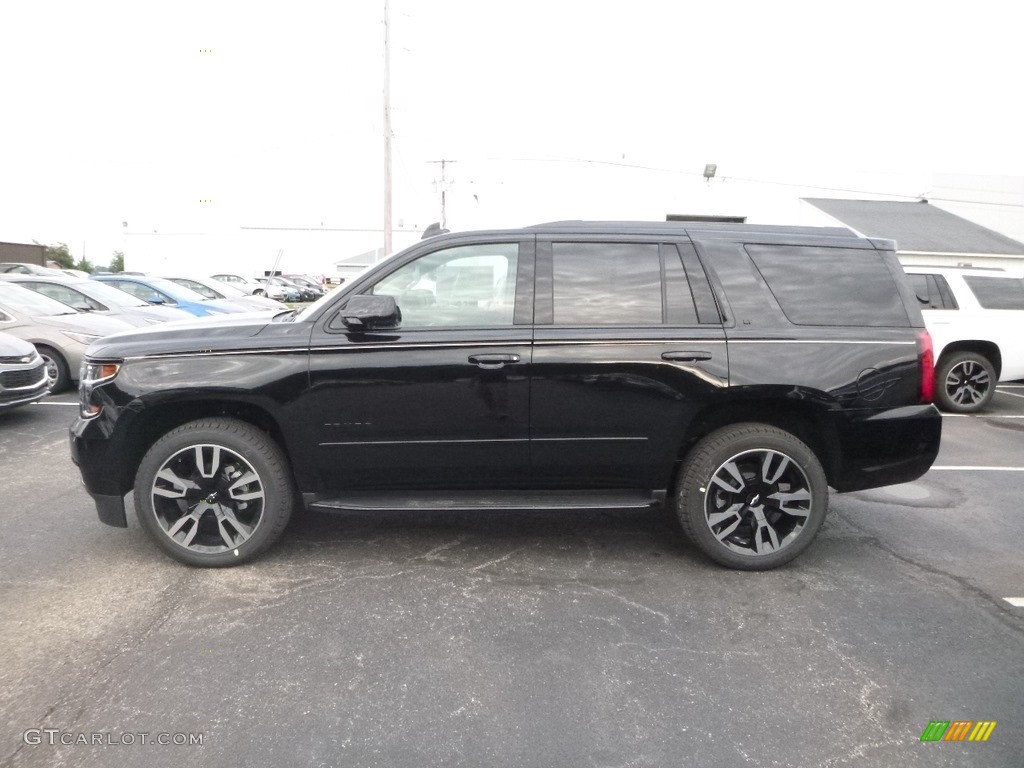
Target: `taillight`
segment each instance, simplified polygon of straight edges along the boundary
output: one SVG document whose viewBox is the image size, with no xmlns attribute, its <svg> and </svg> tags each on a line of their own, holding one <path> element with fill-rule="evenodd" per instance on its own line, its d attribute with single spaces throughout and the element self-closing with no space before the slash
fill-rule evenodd
<svg viewBox="0 0 1024 768">
<path fill-rule="evenodd" d="M 935 378 L 934 353 L 932 340 L 928 330 L 921 330 L 918 335 L 919 356 L 921 377 L 920 390 L 921 403 L 930 403 L 934 400 Z"/>
</svg>

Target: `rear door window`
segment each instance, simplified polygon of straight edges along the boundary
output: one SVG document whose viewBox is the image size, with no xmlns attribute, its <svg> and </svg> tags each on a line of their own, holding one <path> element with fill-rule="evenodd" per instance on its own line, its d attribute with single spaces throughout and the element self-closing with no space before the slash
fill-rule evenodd
<svg viewBox="0 0 1024 768">
<path fill-rule="evenodd" d="M 688 273 L 675 244 L 612 242 L 555 242 L 550 244 L 552 272 L 552 324 L 564 326 L 690 326 L 698 324 L 698 316 Z M 701 272 L 700 279 L 707 280 Z"/>
</svg>

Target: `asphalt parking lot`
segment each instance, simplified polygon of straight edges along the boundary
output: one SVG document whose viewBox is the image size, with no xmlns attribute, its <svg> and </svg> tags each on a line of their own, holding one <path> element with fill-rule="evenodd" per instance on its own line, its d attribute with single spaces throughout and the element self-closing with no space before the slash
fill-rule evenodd
<svg viewBox="0 0 1024 768">
<path fill-rule="evenodd" d="M 833 498 L 831 513 L 815 545 L 791 566 L 759 575 L 727 571 L 704 560 L 661 515 L 652 513 L 301 515 L 270 554 L 250 565 L 220 571 L 189 569 L 159 554 L 131 517 L 127 531 L 101 525 L 69 459 L 65 431 L 75 412 L 75 398 L 66 394 L 0 416 L 0 765 L 5 766 L 621 766 L 1021 766 L 1024 745 L 1024 598 L 1021 546 L 1024 541 L 1024 384 L 1002 386 L 986 416 L 945 418 L 942 449 L 933 471 L 916 483 Z M 987 742 L 921 742 L 930 721 L 997 721 Z"/>
</svg>

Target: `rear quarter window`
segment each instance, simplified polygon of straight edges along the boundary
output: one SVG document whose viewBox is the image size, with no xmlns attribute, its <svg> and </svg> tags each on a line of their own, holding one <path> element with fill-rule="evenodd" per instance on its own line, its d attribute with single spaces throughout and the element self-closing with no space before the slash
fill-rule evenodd
<svg viewBox="0 0 1024 768">
<path fill-rule="evenodd" d="M 894 279 L 880 252 L 869 250 L 808 246 L 746 245 L 746 251 L 768 286 L 789 321 L 796 325 L 893 327 L 908 327 L 910 321 Z"/>
<path fill-rule="evenodd" d="M 981 307 L 986 309 L 1013 310 L 1024 310 L 1024 279 L 1005 277 L 993 277 L 965 275 L 964 280 L 975 295 Z"/>
</svg>

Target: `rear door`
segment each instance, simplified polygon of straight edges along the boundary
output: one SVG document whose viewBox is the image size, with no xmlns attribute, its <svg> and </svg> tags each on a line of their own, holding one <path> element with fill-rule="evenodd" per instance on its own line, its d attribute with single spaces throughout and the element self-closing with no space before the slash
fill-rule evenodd
<svg viewBox="0 0 1024 768">
<path fill-rule="evenodd" d="M 724 332 L 708 282 L 690 242 L 638 237 L 577 236 L 538 239 L 536 320 L 531 403 L 531 460 L 534 482 L 543 487 L 622 488 L 667 489 L 681 438 L 696 411 L 728 384 L 728 364 Z"/>
</svg>

